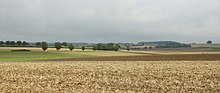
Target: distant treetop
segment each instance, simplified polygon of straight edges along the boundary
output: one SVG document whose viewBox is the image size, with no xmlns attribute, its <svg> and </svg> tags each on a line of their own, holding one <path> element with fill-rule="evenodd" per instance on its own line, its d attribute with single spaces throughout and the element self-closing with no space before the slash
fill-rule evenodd
<svg viewBox="0 0 220 93">
<path fill-rule="evenodd" d="M 207 41 L 207 44 L 212 44 L 212 41 Z"/>
</svg>

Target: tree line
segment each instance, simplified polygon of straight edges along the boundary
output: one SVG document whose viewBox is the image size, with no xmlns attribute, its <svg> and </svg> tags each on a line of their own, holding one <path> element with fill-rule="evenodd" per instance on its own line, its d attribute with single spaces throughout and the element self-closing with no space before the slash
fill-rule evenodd
<svg viewBox="0 0 220 93">
<path fill-rule="evenodd" d="M 166 42 L 161 43 L 163 44 L 159 44 L 155 47 L 158 48 L 189 48 L 192 46 L 190 44 L 186 44 L 177 42 L 170 41 L 166 41 Z"/>
<path fill-rule="evenodd" d="M 118 44 L 112 43 L 100 43 L 95 46 L 93 47 L 96 48 L 98 50 L 105 50 L 114 51 L 118 51 L 120 47 Z"/>
<path fill-rule="evenodd" d="M 121 48 L 120 47 L 118 44 L 112 43 L 106 43 L 108 44 L 104 43 L 98 43 L 100 44 L 93 45 L 92 49 L 95 51 L 98 50 L 104 50 L 113 51 L 117 51 Z M 75 47 L 74 48 L 73 44 L 69 44 L 65 42 L 61 43 L 62 42 L 55 42 L 54 46 L 58 52 L 61 48 L 66 47 L 71 51 L 73 51 Z M 48 43 L 46 42 L 38 42 L 35 44 L 43 49 L 43 51 L 46 51 L 48 48 Z M 83 46 L 81 48 L 84 52 L 86 48 L 87 47 Z"/>
<path fill-rule="evenodd" d="M 8 47 L 6 46 L 15 47 L 25 46 L 29 45 L 29 43 L 25 41 L 7 41 L 3 42 L 5 41 L 0 41 L 0 46 L 3 46 Z"/>
<path fill-rule="evenodd" d="M 56 42 L 54 47 L 55 47 L 58 52 L 63 46 L 65 47 L 69 47 L 67 48 L 71 51 L 73 51 L 75 47 L 74 48 L 73 44 L 69 44 L 68 46 L 68 43 L 64 42 L 63 43 L 59 42 Z M 37 42 L 36 44 L 37 46 L 42 48 L 44 52 L 45 51 L 48 49 L 48 43 L 46 42 Z M 83 52 L 85 49 L 84 45 L 82 48 Z"/>
<path fill-rule="evenodd" d="M 46 51 L 48 49 L 49 45 L 47 42 L 37 42 L 34 44 L 29 44 L 28 42 L 24 41 L 0 41 L 0 46 L 3 47 L 23 47 L 27 46 L 34 47 L 40 47 L 44 50 L 42 51 Z M 94 51 L 99 50 L 113 51 L 117 51 L 121 48 L 120 47 L 118 44 L 114 43 L 99 43 L 94 45 L 93 44 L 92 48 Z M 61 48 L 67 48 L 71 51 L 73 51 L 75 47 L 74 48 L 73 44 L 69 44 L 66 42 L 56 42 L 55 41 L 54 46 L 58 52 Z M 86 48 L 87 47 L 83 46 L 80 48 L 84 51 Z M 128 46 L 127 50 L 129 51 L 130 49 Z"/>
</svg>

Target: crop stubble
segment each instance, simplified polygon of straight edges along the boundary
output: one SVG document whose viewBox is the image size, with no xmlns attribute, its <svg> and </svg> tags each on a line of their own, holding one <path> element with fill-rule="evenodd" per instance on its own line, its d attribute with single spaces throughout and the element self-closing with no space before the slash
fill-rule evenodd
<svg viewBox="0 0 220 93">
<path fill-rule="evenodd" d="M 63 92 L 125 92 L 181 92 L 185 93 L 190 92 L 220 92 L 220 61 L 155 61 L 154 62 L 148 61 L 132 61 L 113 61 L 109 62 L 103 61 L 73 61 L 71 62 L 15 62 L 5 63 L 7 62 L 0 63 L 0 92 L 15 92 L 13 93 L 22 92 L 51 92 L 49 93 Z"/>
</svg>

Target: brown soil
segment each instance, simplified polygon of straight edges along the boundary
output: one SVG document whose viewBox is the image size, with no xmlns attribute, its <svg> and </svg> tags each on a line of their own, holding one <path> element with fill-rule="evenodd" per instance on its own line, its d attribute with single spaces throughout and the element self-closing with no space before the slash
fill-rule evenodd
<svg viewBox="0 0 220 93">
<path fill-rule="evenodd" d="M 150 55 L 134 56 L 122 56 L 106 57 L 94 57 L 78 58 L 70 58 L 60 59 L 44 60 L 45 61 L 216 61 L 220 60 L 220 54 L 183 54 L 179 55 Z"/>
</svg>

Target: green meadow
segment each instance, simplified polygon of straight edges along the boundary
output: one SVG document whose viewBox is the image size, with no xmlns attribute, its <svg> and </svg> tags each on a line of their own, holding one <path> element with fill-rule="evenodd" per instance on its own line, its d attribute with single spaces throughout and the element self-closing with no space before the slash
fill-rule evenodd
<svg viewBox="0 0 220 93">
<path fill-rule="evenodd" d="M 0 52 L 0 61 L 27 61 L 42 60 L 52 59 L 65 58 L 71 58 L 84 57 L 93 56 L 91 55 L 87 55 L 86 53 L 84 54 L 72 53 L 56 52 L 17 52 L 3 51 L 5 52 Z"/>
<path fill-rule="evenodd" d="M 21 51 L 12 52 L 11 50 L 15 49 L 6 48 L 8 49 L 3 48 L 5 49 L 0 49 L 0 62 L 20 61 L 32 61 L 45 60 L 54 59 L 69 58 L 73 58 L 88 57 L 105 56 L 121 56 L 136 55 L 134 54 L 123 52 L 105 51 L 95 51 L 89 50 L 83 51 L 79 49 L 77 50 L 71 51 L 66 50 L 68 49 L 59 50 L 61 51 L 56 51 L 55 49 L 51 49 L 47 51 L 43 52 L 40 48 L 38 49 L 28 49 L 32 51 L 29 52 Z"/>
</svg>

